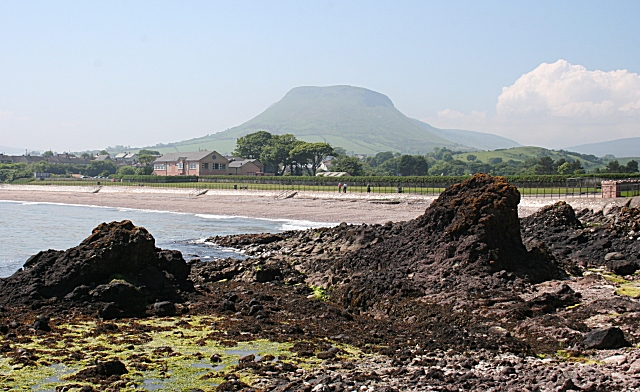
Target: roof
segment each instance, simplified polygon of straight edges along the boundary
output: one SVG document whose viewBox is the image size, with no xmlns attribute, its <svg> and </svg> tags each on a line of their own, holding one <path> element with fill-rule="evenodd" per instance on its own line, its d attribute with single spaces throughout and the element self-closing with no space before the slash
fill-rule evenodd
<svg viewBox="0 0 640 392">
<path fill-rule="evenodd" d="M 95 157 L 96 162 L 97 161 L 101 161 L 110 160 L 110 155 L 106 154 L 104 155 L 99 155 Z"/>
<path fill-rule="evenodd" d="M 224 157 L 215 151 L 200 151 L 196 152 L 185 152 L 169 153 L 157 158 L 156 158 L 154 162 L 174 162 L 180 159 L 190 161 L 198 161 L 207 157 L 212 154 L 216 155 L 219 157 Z"/>
<path fill-rule="evenodd" d="M 320 172 L 322 173 L 317 173 L 316 176 L 331 177 L 335 177 L 350 176 L 349 173 L 345 172 Z"/>
<path fill-rule="evenodd" d="M 259 166 L 262 164 L 256 159 L 247 159 L 243 160 L 238 160 L 229 162 L 228 166 L 231 168 L 239 168 L 249 163 L 253 163 L 257 166 Z"/>
</svg>

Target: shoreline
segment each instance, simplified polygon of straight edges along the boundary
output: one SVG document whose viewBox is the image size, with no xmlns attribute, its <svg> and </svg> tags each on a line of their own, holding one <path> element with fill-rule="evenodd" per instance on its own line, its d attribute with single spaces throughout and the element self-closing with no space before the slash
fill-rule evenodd
<svg viewBox="0 0 640 392">
<path fill-rule="evenodd" d="M 140 210 L 244 217 L 275 220 L 279 219 L 331 223 L 347 222 L 357 224 L 365 223 L 369 224 L 404 221 L 413 219 L 421 215 L 437 196 L 426 196 L 411 194 L 362 194 L 358 193 L 342 194 L 335 192 L 299 192 L 291 199 L 275 199 L 279 192 L 275 191 L 229 190 L 209 190 L 206 194 L 194 195 L 193 189 L 121 187 L 12 185 L 4 184 L 0 186 L 0 200 L 20 202 L 36 202 L 98 207 L 127 208 Z M 543 207 L 564 200 L 578 210 L 587 209 L 598 211 L 614 206 L 621 206 L 628 202 L 629 198 L 606 199 L 602 198 L 537 198 L 523 197 L 518 208 L 519 217 L 528 216 Z"/>
</svg>

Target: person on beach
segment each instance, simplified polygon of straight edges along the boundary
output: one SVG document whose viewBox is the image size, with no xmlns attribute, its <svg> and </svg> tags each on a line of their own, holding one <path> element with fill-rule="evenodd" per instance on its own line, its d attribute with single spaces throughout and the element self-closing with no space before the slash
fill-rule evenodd
<svg viewBox="0 0 640 392">
<path fill-rule="evenodd" d="M 342 183 L 338 183 L 338 192 L 340 193 L 342 190 Z"/>
<path fill-rule="evenodd" d="M 347 184 L 345 184 L 347 183 L 343 184 L 343 192 L 346 193 L 347 193 Z"/>
</svg>

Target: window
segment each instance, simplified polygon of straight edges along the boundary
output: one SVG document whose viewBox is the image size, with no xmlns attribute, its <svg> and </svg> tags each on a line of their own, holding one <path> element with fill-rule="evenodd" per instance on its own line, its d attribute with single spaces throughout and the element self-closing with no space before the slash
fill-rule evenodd
<svg viewBox="0 0 640 392">
<path fill-rule="evenodd" d="M 226 170 L 226 164 L 222 163 L 220 165 L 220 170 Z"/>
<path fill-rule="evenodd" d="M 184 165 L 183 167 L 183 162 L 180 162 L 176 163 L 177 170 L 178 169 L 183 169 Z"/>
<path fill-rule="evenodd" d="M 213 163 L 212 165 L 212 169 L 215 170 L 219 170 L 219 164 L 217 163 Z"/>
<path fill-rule="evenodd" d="M 196 168 L 197 170 L 197 163 L 191 162 L 189 164 L 189 169 L 195 170 Z"/>
<path fill-rule="evenodd" d="M 166 165 L 163 163 L 159 164 L 154 164 L 154 170 L 166 170 Z"/>
<path fill-rule="evenodd" d="M 208 163 L 202 163 L 201 166 L 203 170 L 208 170 Z"/>
<path fill-rule="evenodd" d="M 215 160 L 216 160 L 217 156 L 216 158 L 216 155 L 212 155 L 212 159 Z"/>
</svg>

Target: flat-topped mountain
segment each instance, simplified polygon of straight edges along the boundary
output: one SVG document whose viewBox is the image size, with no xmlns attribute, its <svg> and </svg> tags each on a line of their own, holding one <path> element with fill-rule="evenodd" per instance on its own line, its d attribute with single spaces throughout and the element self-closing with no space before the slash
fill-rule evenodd
<svg viewBox="0 0 640 392">
<path fill-rule="evenodd" d="M 442 130 L 420 121 L 407 117 L 396 108 L 387 96 L 364 88 L 348 86 L 332 86 L 328 87 L 298 87 L 291 90 L 280 100 L 252 119 L 238 126 L 225 131 L 203 137 L 156 147 L 164 152 L 177 151 L 190 151 L 207 148 L 222 152 L 229 152 L 233 150 L 237 138 L 247 134 L 263 130 L 276 134 L 290 133 L 302 140 L 310 142 L 326 142 L 356 153 L 373 154 L 382 151 L 396 151 L 406 153 L 426 153 L 436 147 L 445 147 L 462 150 L 506 148 L 518 146 L 518 142 L 495 135 L 477 132 L 456 130 Z"/>
</svg>

